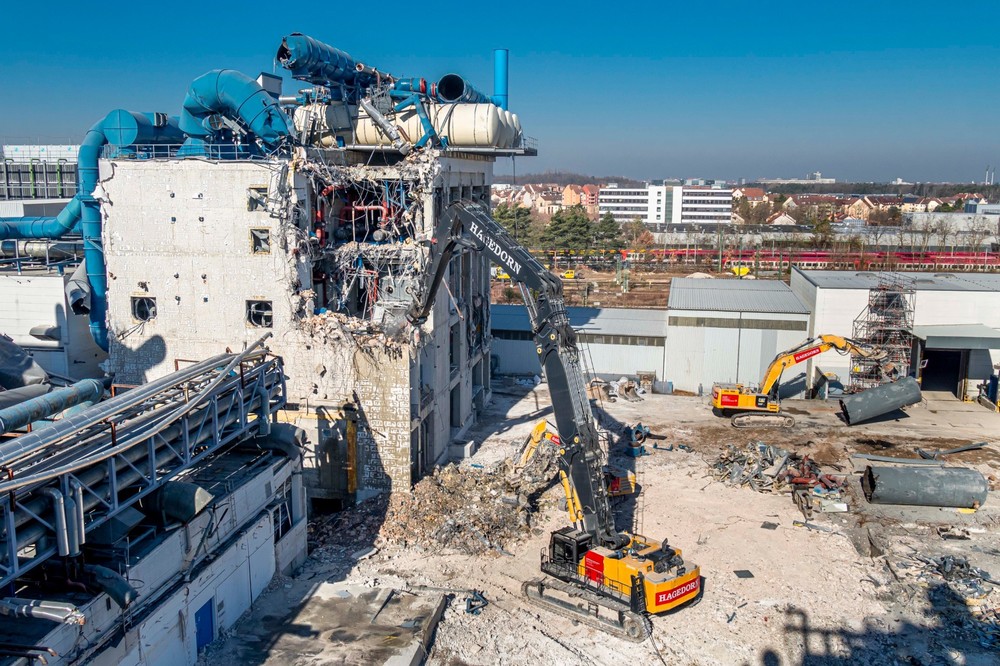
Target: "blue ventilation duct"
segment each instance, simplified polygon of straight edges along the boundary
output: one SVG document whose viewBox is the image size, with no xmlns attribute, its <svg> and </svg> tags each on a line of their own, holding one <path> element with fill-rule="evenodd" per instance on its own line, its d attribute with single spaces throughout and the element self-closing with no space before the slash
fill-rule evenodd
<svg viewBox="0 0 1000 666">
<path fill-rule="evenodd" d="M 81 403 L 98 401 L 106 388 L 102 381 L 93 379 L 85 379 L 70 386 L 56 389 L 49 393 L 0 410 L 0 434 L 8 433 L 43 419 L 49 418 Z"/>
<path fill-rule="evenodd" d="M 283 38 L 275 57 L 281 65 L 290 72 L 293 78 L 317 85 L 341 84 L 354 87 L 367 87 L 376 82 L 381 76 L 373 69 L 361 66 L 349 54 L 301 33 L 293 33 Z M 388 78 L 383 74 L 380 78 Z"/>
<path fill-rule="evenodd" d="M 95 341 L 103 350 L 108 351 L 108 333 L 105 318 L 107 307 L 107 280 L 101 233 L 100 203 L 91 196 L 99 180 L 99 159 L 105 145 L 109 143 L 120 146 L 128 145 L 179 142 L 182 138 L 176 119 L 161 113 L 134 113 L 123 110 L 114 110 L 93 126 L 87 133 L 79 149 L 77 194 L 56 217 L 0 218 L 0 239 L 43 238 L 56 239 L 68 233 L 78 225 L 83 238 L 88 280 L 92 291 L 90 318 L 90 330 Z"/>
<path fill-rule="evenodd" d="M 275 100 L 257 82 L 238 71 L 221 69 L 208 72 L 193 81 L 185 98 L 179 124 L 180 128 L 189 138 L 184 145 L 195 149 L 213 136 L 220 129 L 215 116 L 219 115 L 238 121 L 269 149 L 277 148 L 292 132 L 288 119 Z M 187 150 L 185 154 L 193 154 L 193 150 Z"/>
<path fill-rule="evenodd" d="M 432 94 L 445 103 L 490 103 L 491 99 L 471 86 L 460 76 L 456 74 L 445 74 L 436 85 Z"/>
</svg>

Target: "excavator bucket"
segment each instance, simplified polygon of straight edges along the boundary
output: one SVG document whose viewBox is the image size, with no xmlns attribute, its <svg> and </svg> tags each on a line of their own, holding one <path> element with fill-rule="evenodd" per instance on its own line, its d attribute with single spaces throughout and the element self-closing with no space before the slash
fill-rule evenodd
<svg viewBox="0 0 1000 666">
<path fill-rule="evenodd" d="M 558 435 L 551 431 L 548 422 L 543 419 L 538 422 L 523 444 L 519 452 L 515 466 L 515 471 L 519 471 L 528 466 L 538 451 L 540 447 L 558 444 Z"/>
</svg>

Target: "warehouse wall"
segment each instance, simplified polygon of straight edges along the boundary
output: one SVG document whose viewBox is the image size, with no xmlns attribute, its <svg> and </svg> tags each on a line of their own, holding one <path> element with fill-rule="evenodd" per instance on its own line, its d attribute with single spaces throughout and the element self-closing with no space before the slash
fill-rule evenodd
<svg viewBox="0 0 1000 666">
<path fill-rule="evenodd" d="M 685 310 L 669 310 L 665 380 L 673 382 L 675 389 L 696 392 L 700 384 L 707 395 L 713 383 L 724 382 L 759 383 L 767 367 L 778 353 L 796 345 L 807 337 L 808 314 L 749 313 Z M 786 374 L 784 378 L 790 389 L 797 386 L 790 381 L 804 369 L 798 368 L 796 372 Z"/>
</svg>

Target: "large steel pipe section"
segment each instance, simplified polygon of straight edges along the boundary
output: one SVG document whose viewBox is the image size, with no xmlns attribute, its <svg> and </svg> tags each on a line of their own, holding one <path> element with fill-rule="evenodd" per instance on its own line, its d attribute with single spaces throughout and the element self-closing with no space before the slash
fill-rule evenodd
<svg viewBox="0 0 1000 666">
<path fill-rule="evenodd" d="M 68 387 L 58 389 L 46 394 L 7 408 L 0 411 L 0 434 L 8 433 L 40 420 L 54 416 L 69 408 L 85 402 L 93 402 L 99 399 L 105 388 L 104 382 L 87 378 Z"/>
<path fill-rule="evenodd" d="M 987 480 L 981 473 L 973 469 L 961 468 L 910 466 L 906 467 L 868 466 L 862 478 L 862 487 L 868 501 L 875 504 L 889 504 L 967 508 L 978 509 L 986 500 L 989 488 Z"/>
<path fill-rule="evenodd" d="M 853 395 L 846 395 L 840 399 L 841 410 L 844 418 L 848 425 L 854 425 L 888 413 L 900 408 L 917 403 L 921 400 L 921 393 L 919 385 L 913 377 L 907 377 L 894 382 L 882 385 Z"/>
</svg>

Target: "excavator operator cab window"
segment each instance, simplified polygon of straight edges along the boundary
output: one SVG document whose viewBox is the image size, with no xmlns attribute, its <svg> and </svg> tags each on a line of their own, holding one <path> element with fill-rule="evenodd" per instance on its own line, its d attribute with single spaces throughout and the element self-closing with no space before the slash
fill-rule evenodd
<svg viewBox="0 0 1000 666">
<path fill-rule="evenodd" d="M 575 568 L 586 552 L 590 550 L 592 542 L 592 534 L 569 527 L 565 527 L 559 530 L 552 532 L 550 546 L 550 558 L 553 563 L 569 565 Z"/>
</svg>

